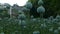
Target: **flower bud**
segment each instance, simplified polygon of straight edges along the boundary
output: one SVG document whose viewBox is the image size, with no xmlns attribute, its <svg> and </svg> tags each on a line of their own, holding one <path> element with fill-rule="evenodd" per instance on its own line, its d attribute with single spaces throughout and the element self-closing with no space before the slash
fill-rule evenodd
<svg viewBox="0 0 60 34">
<path fill-rule="evenodd" d="M 31 2 L 27 2 L 27 4 L 25 6 L 26 8 L 31 9 L 32 7 L 32 3 Z"/>
<path fill-rule="evenodd" d="M 41 6 L 37 8 L 37 12 L 40 13 L 44 13 L 45 12 L 45 8 L 42 6 Z"/>
<path fill-rule="evenodd" d="M 40 0 L 38 1 L 38 5 L 42 5 L 44 3 L 42 2 L 44 1 Z"/>
</svg>

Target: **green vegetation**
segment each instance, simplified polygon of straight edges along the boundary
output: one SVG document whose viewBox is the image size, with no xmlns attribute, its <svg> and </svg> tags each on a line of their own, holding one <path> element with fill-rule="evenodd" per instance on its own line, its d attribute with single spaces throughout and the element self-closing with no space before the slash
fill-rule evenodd
<svg viewBox="0 0 60 34">
<path fill-rule="evenodd" d="M 59 9 L 60 3 L 59 5 L 60 1 L 59 3 L 60 0 L 29 0 L 25 6 L 23 6 L 23 7 L 16 4 L 15 4 L 12 6 L 11 6 L 7 3 L 3 5 L 0 5 L 0 34 L 60 34 L 60 7 Z M 12 7 L 12 8 L 11 9 L 11 7 Z M 11 13 L 10 14 L 10 12 L 11 12 Z"/>
</svg>

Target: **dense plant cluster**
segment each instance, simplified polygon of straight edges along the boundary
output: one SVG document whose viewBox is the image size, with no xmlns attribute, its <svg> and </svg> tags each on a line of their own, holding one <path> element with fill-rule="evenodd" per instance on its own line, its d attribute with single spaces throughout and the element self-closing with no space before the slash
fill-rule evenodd
<svg viewBox="0 0 60 34">
<path fill-rule="evenodd" d="M 43 6 L 43 2 L 44 1 L 40 0 L 38 2 L 39 7 L 36 9 L 38 11 L 36 12 L 40 14 L 40 17 L 35 18 L 34 15 L 30 15 L 30 12 L 33 7 L 33 3 L 29 2 L 27 2 L 27 4 L 23 7 L 21 7 L 15 4 L 12 6 L 8 5 L 10 4 L 0 5 L 0 12 L 1 10 L 0 15 L 0 34 L 60 34 L 60 15 L 58 13 L 57 16 L 55 18 L 52 16 L 51 16 L 47 18 L 43 18 L 43 13 L 45 13 L 45 8 Z M 11 15 L 10 13 L 11 10 Z M 10 8 L 11 7 L 13 8 Z M 5 15 L 6 15 L 6 16 L 5 17 Z M 11 17 L 10 18 L 10 16 L 11 16 Z"/>
<path fill-rule="evenodd" d="M 60 16 L 58 15 L 57 14 L 56 18 L 53 18 L 52 16 L 47 19 L 45 19 L 35 18 L 31 16 L 31 18 L 29 22 L 28 21 L 28 20 L 24 18 L 26 17 L 20 18 L 22 19 L 9 18 L 7 17 L 3 19 L 0 18 L 0 33 L 11 34 L 15 33 L 16 34 L 38 34 L 36 33 L 43 34 L 60 34 Z M 22 15 L 18 17 L 24 16 Z"/>
</svg>

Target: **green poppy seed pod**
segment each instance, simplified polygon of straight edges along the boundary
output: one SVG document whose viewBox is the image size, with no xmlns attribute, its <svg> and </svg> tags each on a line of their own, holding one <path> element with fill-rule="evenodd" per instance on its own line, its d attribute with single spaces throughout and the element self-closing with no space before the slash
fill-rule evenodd
<svg viewBox="0 0 60 34">
<path fill-rule="evenodd" d="M 38 20 L 35 18 L 34 18 L 30 21 L 35 22 Z"/>
<path fill-rule="evenodd" d="M 50 16 L 49 19 L 50 20 L 52 21 L 54 19 L 53 16 Z"/>
<path fill-rule="evenodd" d="M 41 6 L 37 8 L 37 12 L 40 13 L 44 13 L 45 12 L 45 8 L 42 6 Z"/>
<path fill-rule="evenodd" d="M 24 20 L 23 19 L 21 25 L 24 26 L 26 26 L 26 21 Z"/>
<path fill-rule="evenodd" d="M 58 21 L 59 23 L 60 21 L 60 15 L 57 15 L 56 18 Z"/>
<path fill-rule="evenodd" d="M 32 19 L 35 17 L 32 15 L 31 18 Z"/>
<path fill-rule="evenodd" d="M 53 19 L 52 21 L 53 23 L 57 23 L 58 21 L 58 19 Z"/>
<path fill-rule="evenodd" d="M 40 27 L 42 28 L 46 28 L 47 26 L 45 23 L 43 25 L 42 23 Z"/>
<path fill-rule="evenodd" d="M 49 27 L 49 31 L 53 32 L 51 31 L 53 31 L 53 27 L 51 27 L 50 29 Z"/>
<path fill-rule="evenodd" d="M 33 34 L 40 34 L 40 32 L 38 31 L 34 31 Z"/>
<path fill-rule="evenodd" d="M 27 4 L 25 6 L 26 8 L 31 9 L 32 7 L 32 3 L 31 2 L 27 2 Z"/>
<path fill-rule="evenodd" d="M 20 14 L 18 17 L 18 19 L 23 20 L 27 19 L 25 18 L 27 17 L 23 14 Z"/>
<path fill-rule="evenodd" d="M 38 3 L 38 5 L 43 5 L 43 1 L 41 0 L 39 0 Z"/>
<path fill-rule="evenodd" d="M 58 15 L 57 14 L 56 19 L 60 20 L 60 15 Z"/>
</svg>

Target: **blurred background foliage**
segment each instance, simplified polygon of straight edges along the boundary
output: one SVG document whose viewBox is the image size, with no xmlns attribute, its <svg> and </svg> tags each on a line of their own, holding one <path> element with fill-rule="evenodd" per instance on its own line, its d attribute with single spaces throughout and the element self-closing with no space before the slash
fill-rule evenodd
<svg viewBox="0 0 60 34">
<path fill-rule="evenodd" d="M 55 16 L 54 17 L 58 14 L 60 14 L 60 0 L 43 0 L 44 4 L 43 5 L 46 11 L 45 12 L 43 16 L 45 17 L 43 18 L 47 18 L 51 16 Z M 39 17 L 39 15 L 41 14 L 37 13 L 37 8 L 39 7 L 38 2 L 40 0 L 31 0 L 27 1 L 30 2 L 34 5 L 33 6 L 30 10 L 30 15 L 33 15 L 35 17 Z M 6 3 L 3 5 L 8 7 L 4 9 L 2 9 L 4 8 L 0 9 L 0 15 L 1 17 L 1 12 L 2 12 L 6 11 L 6 15 L 9 16 L 9 14 L 7 14 L 7 11 L 9 11 L 10 5 L 7 3 Z M 19 5 L 15 4 L 11 7 L 13 7 L 13 11 L 16 12 L 19 10 L 21 10 L 22 6 L 17 6 Z M 0 8 L 1 8 L 1 7 L 0 6 Z"/>
</svg>

